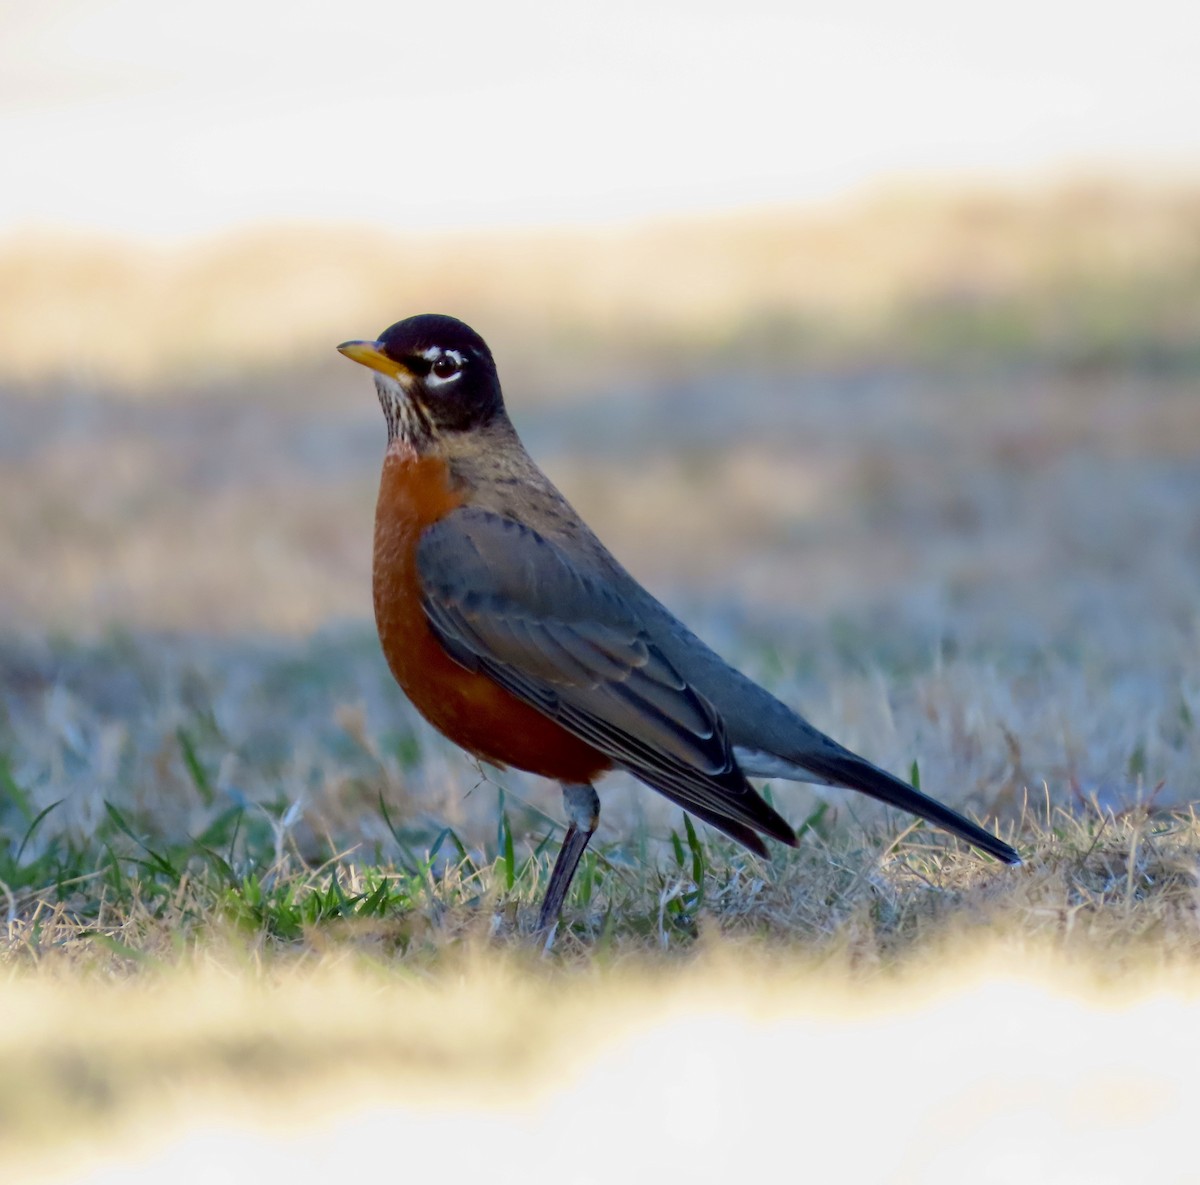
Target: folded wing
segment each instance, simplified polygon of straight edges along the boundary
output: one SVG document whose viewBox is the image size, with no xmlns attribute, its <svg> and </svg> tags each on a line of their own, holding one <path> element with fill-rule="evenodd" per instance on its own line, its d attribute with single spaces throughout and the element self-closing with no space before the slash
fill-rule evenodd
<svg viewBox="0 0 1200 1185">
<path fill-rule="evenodd" d="M 751 788 L 735 759 L 724 725 L 710 703 L 689 684 L 648 636 L 618 593 L 577 567 L 558 546 L 529 527 L 469 506 L 445 517 L 422 534 L 417 553 L 423 607 L 432 630 L 450 655 L 465 668 L 483 673 L 673 801 L 755 851 L 766 854 L 758 831 L 794 845 L 793 829 Z"/>
</svg>

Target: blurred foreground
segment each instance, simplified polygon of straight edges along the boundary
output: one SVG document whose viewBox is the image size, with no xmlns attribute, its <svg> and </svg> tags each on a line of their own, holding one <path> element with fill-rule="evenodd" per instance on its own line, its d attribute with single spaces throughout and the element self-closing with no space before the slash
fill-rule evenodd
<svg viewBox="0 0 1200 1185">
<path fill-rule="evenodd" d="M 689 968 L 670 975 L 588 970 L 565 978 L 517 963 L 467 961 L 449 981 L 401 980 L 383 968 L 343 959 L 316 970 L 278 968 L 267 978 L 217 959 L 197 969 L 118 986 L 15 977 L 0 987 L 5 1016 L 0 1116 L 24 1124 L 25 1137 L 0 1155 L 5 1180 L 34 1183 L 325 1181 L 385 1173 L 420 1179 L 463 1174 L 504 1182 L 659 1182 L 667 1175 L 702 1181 L 799 1176 L 884 1183 L 989 1182 L 1194 1181 L 1190 1118 L 1200 1100 L 1194 1070 L 1200 1047 L 1195 974 L 1113 984 L 1097 968 L 1022 957 L 1023 975 L 1006 970 L 1015 952 L 997 948 L 862 983 L 842 966 L 787 965 L 756 951 L 717 943 Z"/>
</svg>

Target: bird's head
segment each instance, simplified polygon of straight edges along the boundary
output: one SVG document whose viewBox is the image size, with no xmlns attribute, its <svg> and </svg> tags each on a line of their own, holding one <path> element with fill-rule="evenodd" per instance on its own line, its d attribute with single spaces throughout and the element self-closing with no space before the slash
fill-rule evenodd
<svg viewBox="0 0 1200 1185">
<path fill-rule="evenodd" d="M 452 317 L 425 313 L 395 323 L 376 340 L 345 342 L 337 347 L 342 354 L 374 370 L 376 387 L 388 426 L 389 440 L 401 439 L 419 450 L 444 434 L 468 431 L 486 424 L 504 410 L 495 362 L 485 341 L 468 326 Z"/>
</svg>

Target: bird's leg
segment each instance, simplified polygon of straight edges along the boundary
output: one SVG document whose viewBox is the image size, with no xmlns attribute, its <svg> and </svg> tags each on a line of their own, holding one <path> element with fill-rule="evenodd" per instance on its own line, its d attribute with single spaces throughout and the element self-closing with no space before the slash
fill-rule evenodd
<svg viewBox="0 0 1200 1185">
<path fill-rule="evenodd" d="M 593 787 L 586 783 L 566 783 L 562 786 L 565 810 L 570 823 L 554 867 L 540 914 L 538 928 L 543 931 L 556 924 L 579 861 L 598 824 L 600 808 L 599 799 Z"/>
</svg>

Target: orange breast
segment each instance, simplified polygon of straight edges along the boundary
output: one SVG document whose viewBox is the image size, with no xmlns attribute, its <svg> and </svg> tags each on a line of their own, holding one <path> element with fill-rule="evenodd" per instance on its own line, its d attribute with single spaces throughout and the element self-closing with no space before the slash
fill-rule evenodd
<svg viewBox="0 0 1200 1185">
<path fill-rule="evenodd" d="M 606 757 L 481 674 L 469 672 L 449 657 L 430 629 L 421 606 L 415 551 L 422 531 L 464 503 L 463 497 L 449 486 L 447 464 L 439 458 L 418 456 L 413 450 L 394 443 L 385 458 L 376 512 L 373 575 L 374 608 L 380 641 L 390 669 L 407 696 L 426 719 L 458 745 L 490 763 L 513 766 L 562 781 L 587 782 L 612 765 Z"/>
</svg>

